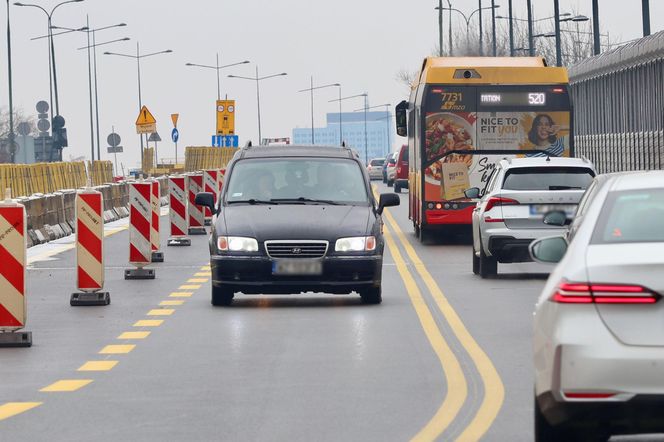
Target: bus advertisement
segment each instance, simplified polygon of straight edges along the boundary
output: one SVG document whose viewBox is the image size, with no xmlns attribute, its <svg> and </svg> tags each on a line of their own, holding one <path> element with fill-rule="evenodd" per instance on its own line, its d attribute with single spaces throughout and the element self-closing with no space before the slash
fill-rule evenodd
<svg viewBox="0 0 664 442">
<path fill-rule="evenodd" d="M 425 61 L 419 84 L 414 86 L 410 100 L 397 106 L 397 132 L 408 136 L 411 161 L 409 166 L 410 214 L 416 232 L 421 238 L 434 227 L 471 226 L 471 213 L 477 202 L 464 197 L 464 190 L 477 186 L 483 192 L 498 160 L 509 157 L 526 156 L 570 156 L 572 152 L 571 139 L 571 109 L 567 85 L 567 76 L 564 69 L 546 67 L 541 58 L 487 59 L 433 58 Z"/>
</svg>

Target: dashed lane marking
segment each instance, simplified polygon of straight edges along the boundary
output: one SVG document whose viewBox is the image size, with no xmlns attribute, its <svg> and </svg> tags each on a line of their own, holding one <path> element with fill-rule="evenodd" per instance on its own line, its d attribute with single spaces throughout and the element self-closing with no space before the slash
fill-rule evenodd
<svg viewBox="0 0 664 442">
<path fill-rule="evenodd" d="M 73 392 L 78 390 L 93 382 L 92 380 L 88 379 L 82 379 L 80 380 L 61 380 L 41 389 L 40 392 Z"/>
<path fill-rule="evenodd" d="M 25 412 L 42 405 L 42 402 L 11 402 L 0 405 L 0 421 L 4 420 Z"/>
<path fill-rule="evenodd" d="M 200 270 L 207 271 L 211 271 L 211 266 L 204 266 L 200 268 L 202 269 Z"/>
<path fill-rule="evenodd" d="M 206 283 L 208 280 L 208 278 L 192 278 L 188 280 L 187 283 L 195 283 L 193 284 Z"/>
<path fill-rule="evenodd" d="M 160 302 L 159 306 L 179 306 L 183 305 L 185 301 L 183 300 L 167 300 Z"/>
<path fill-rule="evenodd" d="M 197 284 L 196 285 L 188 284 L 187 285 L 183 285 L 178 288 L 178 290 L 184 290 L 182 291 L 191 290 L 196 290 L 200 289 L 201 285 Z"/>
<path fill-rule="evenodd" d="M 154 310 L 150 310 L 147 314 L 149 316 L 168 316 L 172 315 L 175 311 L 174 309 L 152 309 Z"/>
<path fill-rule="evenodd" d="M 124 345 L 108 345 L 103 348 L 98 354 L 126 354 L 131 352 L 137 346 L 132 344 L 126 344 Z"/>
<path fill-rule="evenodd" d="M 109 371 L 113 369 L 118 363 L 118 361 L 107 360 L 105 361 L 89 361 L 77 369 L 77 371 L 86 372 L 90 371 L 92 372 Z"/>
<path fill-rule="evenodd" d="M 150 331 L 139 331 L 137 332 L 125 332 L 120 335 L 117 339 L 120 340 L 138 340 L 147 338 L 151 333 Z"/>
<path fill-rule="evenodd" d="M 199 272 L 194 274 L 195 277 L 210 277 L 212 276 L 211 272 Z"/>
<path fill-rule="evenodd" d="M 193 293 L 191 292 L 174 292 L 170 294 L 169 297 L 174 298 L 188 298 L 192 297 Z"/>
<path fill-rule="evenodd" d="M 133 324 L 133 327 L 156 327 L 161 326 L 164 322 L 164 320 L 140 320 Z"/>
</svg>

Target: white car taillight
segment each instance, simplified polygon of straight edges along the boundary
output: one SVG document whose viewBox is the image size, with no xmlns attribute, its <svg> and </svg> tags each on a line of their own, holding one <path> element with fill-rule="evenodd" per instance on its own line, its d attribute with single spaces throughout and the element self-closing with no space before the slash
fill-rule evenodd
<svg viewBox="0 0 664 442">
<path fill-rule="evenodd" d="M 550 298 L 552 302 L 561 303 L 574 304 L 654 304 L 660 299 L 659 295 L 641 286 L 635 285 L 613 284 L 571 283 L 563 280 L 558 286 L 555 292 Z"/>
</svg>

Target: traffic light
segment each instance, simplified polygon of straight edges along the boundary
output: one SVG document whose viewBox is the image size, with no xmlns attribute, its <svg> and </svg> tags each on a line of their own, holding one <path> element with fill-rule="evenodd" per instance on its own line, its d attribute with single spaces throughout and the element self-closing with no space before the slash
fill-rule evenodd
<svg viewBox="0 0 664 442">
<path fill-rule="evenodd" d="M 53 147 L 56 148 L 61 149 L 65 147 L 68 147 L 67 130 L 64 126 L 65 126 L 65 119 L 60 115 L 53 116 L 52 123 Z"/>
</svg>

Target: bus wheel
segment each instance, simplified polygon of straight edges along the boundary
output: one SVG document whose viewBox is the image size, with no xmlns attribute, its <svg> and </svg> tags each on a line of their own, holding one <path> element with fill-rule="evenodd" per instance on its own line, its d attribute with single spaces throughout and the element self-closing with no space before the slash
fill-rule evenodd
<svg viewBox="0 0 664 442">
<path fill-rule="evenodd" d="M 481 247 L 480 251 L 479 266 L 479 273 L 482 278 L 486 278 L 497 274 L 497 258 L 493 257 L 486 256 L 482 247 Z"/>
<path fill-rule="evenodd" d="M 419 239 L 421 243 L 425 243 L 429 238 L 430 237 L 430 233 L 428 229 L 424 226 L 420 226 L 418 230 L 419 235 Z"/>
<path fill-rule="evenodd" d="M 420 233 L 420 229 L 419 226 L 416 221 L 413 221 L 413 225 L 414 233 L 417 238 L 419 238 Z"/>
</svg>

